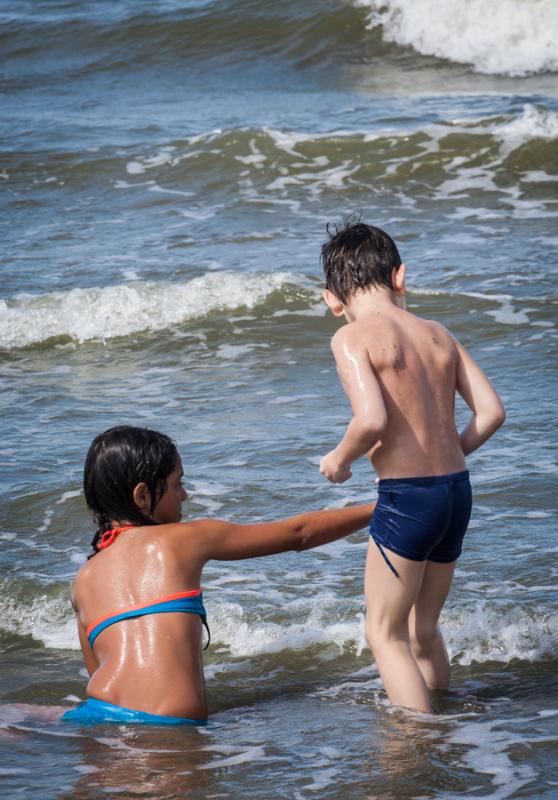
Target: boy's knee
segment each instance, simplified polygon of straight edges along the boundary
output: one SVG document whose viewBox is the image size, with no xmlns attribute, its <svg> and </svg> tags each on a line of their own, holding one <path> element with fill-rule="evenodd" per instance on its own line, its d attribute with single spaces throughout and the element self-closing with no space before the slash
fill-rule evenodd
<svg viewBox="0 0 558 800">
<path fill-rule="evenodd" d="M 434 624 L 422 623 L 415 626 L 411 631 L 410 639 L 413 652 L 418 655 L 423 654 L 428 654 L 436 642 L 438 637 L 438 627 Z"/>
<path fill-rule="evenodd" d="M 365 636 L 370 649 L 374 652 L 393 641 L 405 640 L 409 638 L 405 626 L 399 626 L 385 620 L 381 620 L 367 617 L 365 627 Z"/>
<path fill-rule="evenodd" d="M 382 630 L 382 626 L 379 621 L 370 615 L 367 615 L 365 622 L 365 634 L 368 645 L 373 652 L 385 637 Z"/>
</svg>

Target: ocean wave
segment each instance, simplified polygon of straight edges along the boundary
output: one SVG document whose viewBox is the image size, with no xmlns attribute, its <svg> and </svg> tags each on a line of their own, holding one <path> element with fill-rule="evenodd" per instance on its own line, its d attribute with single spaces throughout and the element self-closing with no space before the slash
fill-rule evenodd
<svg viewBox="0 0 558 800">
<path fill-rule="evenodd" d="M 527 104 L 520 114 L 505 122 L 493 126 L 494 135 L 502 142 L 501 151 L 503 155 L 507 155 L 531 140 L 553 141 L 558 139 L 558 113 L 543 107 Z"/>
<path fill-rule="evenodd" d="M 359 657 L 367 648 L 364 633 L 364 618 L 359 600 L 346 601 L 353 612 L 340 617 L 334 610 L 339 607 L 337 598 L 320 595 L 311 605 L 293 603 L 293 619 L 283 619 L 289 605 L 277 598 L 282 611 L 282 622 L 274 622 L 268 612 L 260 617 L 257 611 L 246 612 L 240 604 L 223 600 L 214 601 L 209 593 L 207 604 L 211 627 L 213 647 L 235 658 L 248 658 L 290 650 L 303 651 L 320 647 L 343 653 L 352 652 Z M 536 662 L 555 657 L 558 647 L 558 619 L 551 608 L 531 603 L 515 604 L 509 599 L 504 601 L 482 600 L 457 606 L 452 604 L 443 612 L 441 625 L 453 664 L 466 665 L 489 662 L 508 663 L 514 660 Z M 30 636 L 48 648 L 79 650 L 74 616 L 69 601 L 68 588 L 49 591 L 29 600 L 2 592 L 0 598 L 0 630 L 21 636 Z"/>
<path fill-rule="evenodd" d="M 212 272 L 182 283 L 135 281 L 131 283 L 104 287 L 80 288 L 38 295 L 20 295 L 7 300 L 0 299 L 0 349 L 9 350 L 57 342 L 61 339 L 68 339 L 79 344 L 91 341 L 105 342 L 113 338 L 169 330 L 195 320 L 201 320 L 219 311 L 262 310 L 265 304 L 274 302 L 269 312 L 275 318 L 292 314 L 308 316 L 325 316 L 326 311 L 321 301 L 321 283 L 304 275 L 286 272 L 250 274 L 234 272 Z M 534 297 L 523 297 L 519 300 L 510 295 L 503 295 L 423 289 L 412 287 L 408 295 L 421 305 L 432 295 L 448 299 L 459 297 L 461 304 L 482 312 L 500 325 L 538 325 L 539 309 L 551 300 L 551 295 L 544 301 Z M 241 346 L 222 345 L 218 358 L 231 358 L 251 347 L 245 344 Z M 542 322 L 545 326 L 554 329 L 553 322 Z"/>
<path fill-rule="evenodd" d="M 11 59 L 18 59 L 27 71 L 34 72 L 34 63 L 23 64 L 30 56 L 47 55 L 54 49 L 68 57 L 56 65 L 48 64 L 47 70 L 52 75 L 67 71 L 76 74 L 106 70 L 127 69 L 133 64 L 159 65 L 195 60 L 198 65 L 206 60 L 216 64 L 244 64 L 263 56 L 300 63 L 328 60 L 339 50 L 348 53 L 350 47 L 365 47 L 368 38 L 361 10 L 342 3 L 325 5 L 319 0 L 310 0 L 300 5 L 283 0 L 272 4 L 264 2 L 243 3 L 231 0 L 227 2 L 212 2 L 188 7 L 166 3 L 141 7 L 136 3 L 113 4 L 111 8 L 92 3 L 65 9 L 38 8 L 29 14 L 18 9 L 0 19 L 4 24 L 0 33 L 0 44 Z M 80 48 L 76 49 L 71 43 L 80 40 Z M 385 47 L 377 36 L 380 48 Z"/>
<path fill-rule="evenodd" d="M 17 590 L 6 580 L 0 586 L 0 631 L 24 637 L 30 636 L 36 641 L 41 642 L 46 648 L 79 650 L 75 617 L 71 608 L 69 584 L 63 588 L 50 586 L 48 591 L 36 594 L 30 599 L 25 595 L 29 593 L 30 586 L 25 587 L 27 591 Z"/>
<path fill-rule="evenodd" d="M 20 348 L 63 337 L 82 343 L 91 340 L 103 340 L 148 331 L 161 331 L 221 310 L 252 309 L 267 300 L 272 293 L 296 282 L 298 277 L 287 273 L 253 275 L 222 272 L 203 276 L 181 283 L 134 282 L 130 285 L 72 289 L 66 292 L 54 292 L 36 296 L 20 295 L 7 301 L 0 299 L 0 347 L 6 349 Z"/>
<path fill-rule="evenodd" d="M 374 64 L 380 59 L 394 63 L 407 56 L 401 47 L 415 50 L 414 65 L 420 68 L 421 56 L 434 56 L 451 62 L 470 64 L 476 72 L 515 76 L 557 71 L 558 7 L 554 0 L 506 0 L 488 5 L 480 0 L 415 0 L 359 0 L 326 4 L 317 0 L 296 4 L 281 0 L 272 4 L 256 0 L 248 4 L 232 0 L 224 3 L 212 2 L 183 6 L 168 2 L 147 7 L 132 3 L 113 4 L 111 8 L 94 3 L 70 6 L 62 10 L 46 5 L 27 13 L 15 7 L 13 12 L 1 15 L 0 45 L 10 63 L 10 74 L 17 81 L 35 78 L 60 80 L 100 72 L 128 71 L 132 65 L 159 67 L 194 61 L 200 70 L 205 62 L 215 66 L 232 66 L 245 69 L 247 64 L 265 58 L 302 67 L 319 64 Z M 54 62 L 49 58 L 53 49 L 65 57 Z M 6 81 L 6 89 L 12 91 L 13 81 Z M 77 40 L 81 43 L 78 50 L 71 44 Z"/>
<path fill-rule="evenodd" d="M 381 26 L 385 40 L 411 47 L 419 53 L 471 65 L 475 71 L 490 74 L 521 76 L 537 73 L 558 71 L 558 4 L 553 0 L 502 0 L 496 3 L 487 3 L 482 0 L 447 0 L 441 4 L 438 0 L 356 0 L 356 5 L 371 8 L 370 28 Z"/>
<path fill-rule="evenodd" d="M 306 131 L 271 128 L 212 129 L 193 136 L 171 140 L 156 147 L 105 148 L 96 152 L 67 152 L 62 150 L 36 153 L 16 149 L 4 155 L 2 177 L 13 192 L 27 191 L 30 182 L 47 197 L 50 191 L 82 191 L 84 181 L 122 191 L 140 191 L 143 203 L 148 192 L 156 203 L 161 193 L 189 199 L 179 213 L 192 218 L 205 219 L 215 214 L 220 203 L 270 198 L 303 191 L 306 197 L 352 188 L 369 191 L 371 180 L 383 179 L 390 185 L 411 179 L 415 188 L 417 169 L 425 176 L 425 184 L 434 186 L 447 178 L 464 177 L 466 185 L 473 177 L 477 187 L 506 192 L 510 180 L 500 181 L 497 186 L 487 181 L 502 170 L 516 182 L 517 174 L 539 175 L 539 181 L 557 181 L 552 149 L 558 138 L 558 112 L 551 107 L 526 103 L 513 114 L 461 119 L 449 119 L 410 125 L 380 123 L 361 130 Z M 202 208 L 196 197 L 210 198 Z M 514 154 L 521 156 L 512 163 L 507 160 Z"/>
<path fill-rule="evenodd" d="M 486 601 L 479 601 L 472 605 L 468 604 L 462 608 L 451 607 L 443 613 L 442 627 L 452 662 L 463 665 L 493 661 L 507 663 L 513 660 L 538 661 L 555 655 L 558 645 L 558 620 L 552 612 L 523 606 L 496 604 Z M 224 645 L 233 657 L 247 657 L 289 649 L 299 650 L 318 645 L 334 646 L 340 651 L 354 649 L 359 656 L 367 647 L 364 635 L 364 616 L 356 610 L 352 620 L 331 619 L 331 604 L 325 603 L 314 609 L 305 621 L 281 625 L 268 621 L 248 621 L 242 607 L 234 603 L 220 603 L 211 608 L 215 644 Z"/>
</svg>

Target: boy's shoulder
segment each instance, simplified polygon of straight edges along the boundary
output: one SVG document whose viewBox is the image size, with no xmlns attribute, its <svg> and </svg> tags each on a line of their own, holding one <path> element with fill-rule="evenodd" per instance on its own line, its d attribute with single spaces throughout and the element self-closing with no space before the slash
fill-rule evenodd
<svg viewBox="0 0 558 800">
<path fill-rule="evenodd" d="M 443 342 L 451 344 L 455 343 L 455 338 L 449 329 L 440 322 L 436 320 L 420 318 L 426 325 L 428 329 L 432 334 L 434 336 L 438 337 Z"/>
<path fill-rule="evenodd" d="M 364 342 L 362 334 L 362 324 L 358 321 L 347 322 L 338 329 L 332 337 L 330 342 L 332 350 L 334 354 L 341 352 L 347 347 L 353 348 L 359 346 L 363 346 Z"/>
<path fill-rule="evenodd" d="M 420 329 L 449 342 L 455 340 L 450 331 L 438 320 L 423 317 L 403 309 L 399 312 L 403 315 L 403 322 L 408 321 L 409 325 L 409 329 L 412 333 L 416 330 Z"/>
<path fill-rule="evenodd" d="M 362 338 L 363 332 L 370 330 L 375 330 L 379 331 L 384 328 L 391 330 L 399 328 L 402 320 L 404 323 L 408 321 L 409 329 L 415 326 L 426 328 L 453 339 L 453 335 L 443 324 L 436 320 L 424 318 L 405 310 L 400 310 L 400 314 L 405 315 L 398 321 L 400 325 L 396 325 L 393 320 L 386 320 L 371 324 L 370 320 L 360 319 L 347 322 L 339 328 L 331 338 L 332 345 L 345 342 L 356 341 Z"/>
<path fill-rule="evenodd" d="M 406 311 L 401 312 L 408 317 L 408 329 L 405 334 L 406 325 L 402 328 L 400 322 L 407 322 L 406 316 L 401 317 L 398 324 L 394 324 L 392 319 L 382 324 L 371 324 L 365 320 L 356 320 L 348 322 L 338 329 L 332 337 L 330 342 L 333 355 L 338 358 L 351 353 L 356 355 L 360 352 L 367 351 L 371 358 L 378 349 L 383 352 L 387 342 L 410 340 L 417 346 L 422 347 L 429 343 L 453 352 L 457 343 L 452 333 L 441 323 L 436 320 L 423 318 Z"/>
</svg>

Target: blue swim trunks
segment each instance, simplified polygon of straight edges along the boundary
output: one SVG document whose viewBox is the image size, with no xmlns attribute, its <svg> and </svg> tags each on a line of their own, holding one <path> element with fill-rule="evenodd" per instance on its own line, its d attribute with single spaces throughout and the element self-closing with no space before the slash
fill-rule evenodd
<svg viewBox="0 0 558 800">
<path fill-rule="evenodd" d="M 442 476 L 379 480 L 377 504 L 370 523 L 370 534 L 393 573 L 400 577 L 384 552 L 385 548 L 405 558 L 417 561 L 427 560 L 439 563 L 451 563 L 461 555 L 463 539 L 470 519 L 472 504 L 472 496 L 468 470 Z"/>
<path fill-rule="evenodd" d="M 206 720 L 199 720 L 170 716 L 157 715 L 130 709 L 93 698 L 89 698 L 63 714 L 60 720 L 82 724 L 98 724 L 109 723 L 163 725 L 183 725 L 202 726 L 206 724 Z"/>
</svg>

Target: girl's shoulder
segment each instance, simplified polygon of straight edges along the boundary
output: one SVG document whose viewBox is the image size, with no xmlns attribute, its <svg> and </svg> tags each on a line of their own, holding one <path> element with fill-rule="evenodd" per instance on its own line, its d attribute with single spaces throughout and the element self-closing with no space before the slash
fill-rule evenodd
<svg viewBox="0 0 558 800">
<path fill-rule="evenodd" d="M 202 543 L 204 539 L 218 526 L 223 524 L 221 520 L 209 518 L 201 518 L 193 520 L 166 525 L 157 526 L 158 528 L 165 529 L 158 532 L 158 541 L 162 544 L 168 541 L 181 550 L 185 547 L 196 547 L 197 543 Z"/>
<path fill-rule="evenodd" d="M 91 574 L 91 562 L 89 559 L 80 567 L 70 585 L 70 595 L 72 606 L 77 613 L 78 609 L 82 586 L 87 582 Z"/>
</svg>

